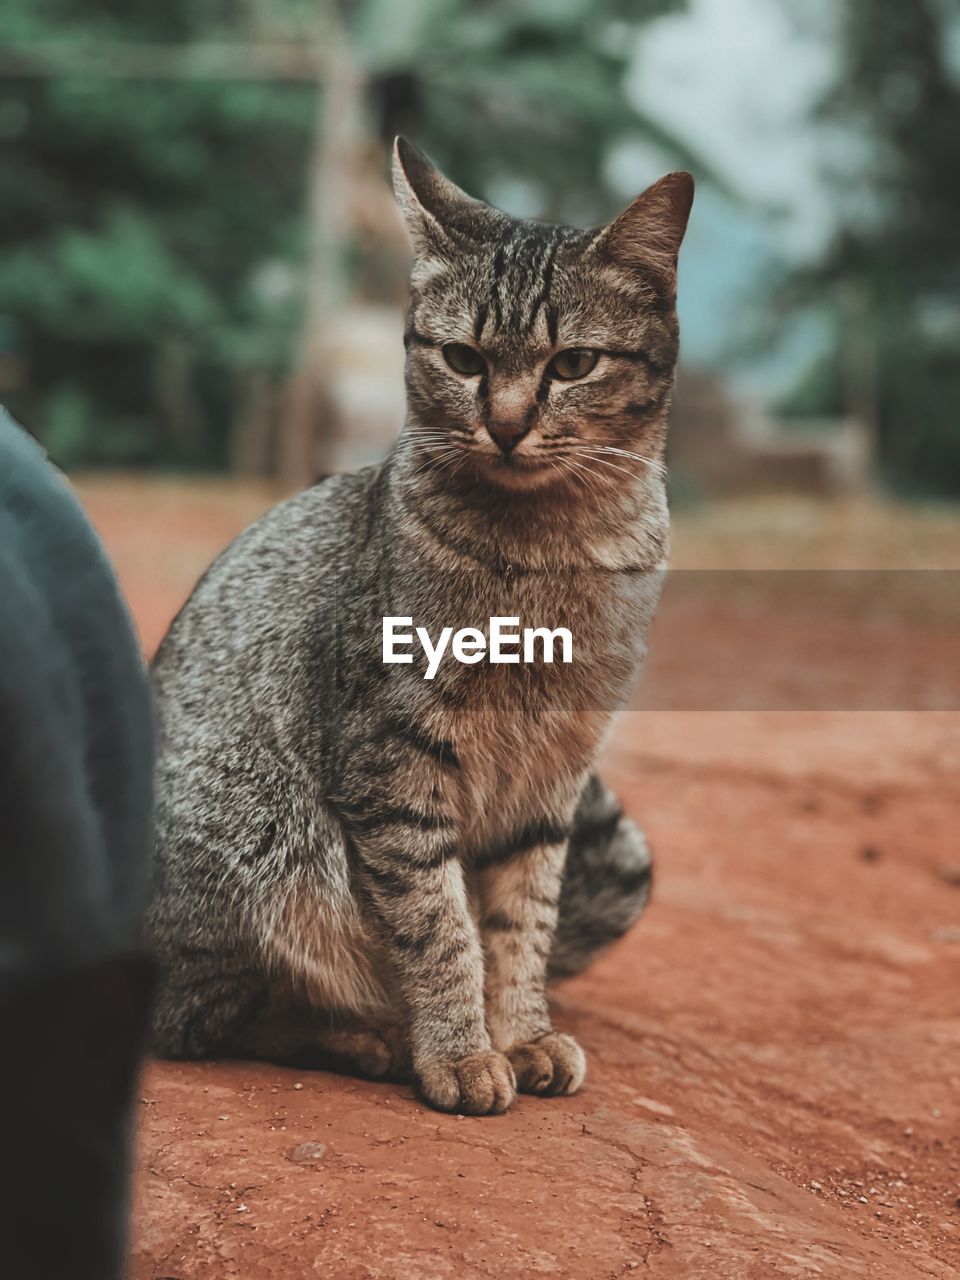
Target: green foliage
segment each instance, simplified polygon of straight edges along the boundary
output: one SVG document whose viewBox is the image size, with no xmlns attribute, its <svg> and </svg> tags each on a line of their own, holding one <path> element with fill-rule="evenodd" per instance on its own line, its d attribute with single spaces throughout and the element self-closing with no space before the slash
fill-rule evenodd
<svg viewBox="0 0 960 1280">
<path fill-rule="evenodd" d="M 387 142 L 396 132 L 411 135 L 459 184 L 479 194 L 494 195 L 503 179 L 521 179 L 528 185 L 539 217 L 574 220 L 608 213 L 617 201 L 605 182 L 604 162 L 617 141 L 641 138 L 656 142 L 688 160 L 681 142 L 638 113 L 625 98 L 623 84 L 636 30 L 646 21 L 686 7 L 685 0 L 524 0 L 486 0 L 412 0 L 399 6 L 390 0 L 369 0 L 353 7 L 355 35 L 372 73 L 372 98 L 380 135 Z"/>
<path fill-rule="evenodd" d="M 19 57 L 32 73 L 0 79 L 0 238 L 7 249 L 0 261 L 0 357 L 12 348 L 27 376 L 3 397 L 64 462 L 223 466 L 250 371 L 285 377 L 297 352 L 306 244 L 307 170 L 316 118 L 316 86 L 307 80 L 229 78 L 216 65 L 216 44 L 247 43 L 322 50 L 331 19 L 342 19 L 368 85 L 368 122 L 372 136 L 407 132 L 468 188 L 488 195 L 505 179 L 521 179 L 532 190 L 542 215 L 573 218 L 608 211 L 615 199 L 604 187 L 603 159 L 616 140 L 637 135 L 670 144 L 652 122 L 636 116 L 623 98 L 623 77 L 636 25 L 683 5 L 683 0 L 356 0 L 265 0 L 97 0 L 6 0 L 0 22 L 0 52 L 7 67 Z M 129 76 L 98 74 L 95 68 L 132 58 Z"/>
<path fill-rule="evenodd" d="M 10 248 L 0 259 L 0 318 L 27 372 L 24 384 L 3 396 L 13 411 L 29 423 L 62 462 L 145 463 L 215 466 L 225 461 L 233 410 L 232 399 L 246 366 L 282 369 L 298 328 L 297 306 L 263 297 L 254 287 L 258 269 L 271 262 L 294 262 L 301 254 L 304 175 L 315 115 L 315 90 L 308 84 L 245 82 L 211 78 L 139 79 L 53 74 L 7 79 L 0 84 L 0 131 L 5 133 L 0 179 L 0 239 Z M 72 52 L 93 48 L 102 39 L 130 42 L 180 41 L 211 34 L 213 5 L 178 0 L 160 6 L 109 0 L 93 8 L 65 0 L 7 0 L 0 30 L 0 48 L 25 39 L 50 42 L 51 58 L 69 65 Z M 171 352 L 188 352 L 182 387 L 168 386 Z"/>
<path fill-rule="evenodd" d="M 883 378 L 882 424 L 885 428 L 883 458 L 885 472 L 892 486 L 906 493 L 925 493 L 956 497 L 960 490 L 960 334 L 948 343 L 915 338 L 898 344 L 896 355 L 898 367 L 896 376 Z"/>
<path fill-rule="evenodd" d="M 830 137 L 848 140 L 847 161 L 832 176 L 840 220 L 836 236 L 819 263 L 795 274 L 780 298 L 794 309 L 818 310 L 837 334 L 832 351 L 809 369 L 786 402 L 789 412 L 835 413 L 847 410 L 858 376 L 875 409 L 881 467 L 891 486 L 907 491 L 960 495 L 960 233 L 960 172 L 955 159 L 960 132 L 960 82 L 945 60 L 948 36 L 960 26 L 960 0 L 917 0 L 906 6 L 895 0 L 846 0 L 841 23 L 841 60 L 835 85 L 819 108 Z M 850 333 L 856 334 L 865 359 L 859 373 L 850 350 Z"/>
</svg>

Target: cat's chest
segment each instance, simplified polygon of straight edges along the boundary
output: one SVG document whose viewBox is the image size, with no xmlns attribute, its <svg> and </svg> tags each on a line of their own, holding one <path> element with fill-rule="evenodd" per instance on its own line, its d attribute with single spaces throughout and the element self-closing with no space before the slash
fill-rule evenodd
<svg viewBox="0 0 960 1280">
<path fill-rule="evenodd" d="M 652 575 L 626 576 L 599 572 L 529 576 L 512 581 L 467 579 L 451 583 L 443 596 L 426 595 L 411 612 L 417 625 L 416 607 L 438 654 L 428 672 L 422 659 L 403 676 L 425 710 L 439 710 L 459 737 L 486 739 L 501 756 L 516 757 L 525 743 L 528 756 L 538 756 L 543 763 L 582 737 L 580 727 L 621 707 L 642 659 L 659 589 L 659 580 Z"/>
<path fill-rule="evenodd" d="M 525 666 L 528 672 L 513 684 L 517 688 L 539 684 L 546 694 L 570 680 L 582 681 L 613 674 L 619 658 L 638 659 L 659 596 L 660 576 L 656 572 L 635 574 L 593 569 L 529 573 L 518 570 L 495 575 L 482 572 L 465 572 L 405 581 L 403 612 L 422 636 L 414 646 L 442 643 L 444 652 L 431 675 L 432 680 L 443 670 L 449 679 L 456 662 L 482 666 Z M 481 679 L 460 686 L 483 697 L 488 689 L 496 694 L 501 682 Z M 477 631 L 485 637 L 479 651 L 464 659 L 461 637 L 472 646 Z"/>
<path fill-rule="evenodd" d="M 645 639 L 660 587 L 656 574 L 622 574 L 598 568 L 556 573 L 490 573 L 463 571 L 441 579 L 432 574 L 403 582 L 404 614 L 428 632 L 433 644 L 446 627 L 453 634 L 428 680 L 422 659 L 403 668 L 397 684 L 415 703 L 415 718 L 439 738 L 452 743 L 460 761 L 458 806 L 466 843 L 478 847 L 535 819 L 571 812 L 586 772 L 591 768 L 615 710 L 623 705 L 643 654 Z M 485 639 L 481 653 L 462 663 L 455 636 L 464 628 Z M 497 662 L 493 647 L 494 632 L 499 625 L 509 637 Z"/>
<path fill-rule="evenodd" d="M 563 820 L 572 810 L 586 773 L 592 765 L 610 717 L 600 709 L 570 716 L 561 708 L 545 709 L 535 717 L 518 710 L 507 720 L 493 708 L 476 707 L 467 713 L 449 717 L 448 728 L 460 758 L 459 795 L 463 838 L 468 848 L 478 849 L 538 819 Z"/>
</svg>

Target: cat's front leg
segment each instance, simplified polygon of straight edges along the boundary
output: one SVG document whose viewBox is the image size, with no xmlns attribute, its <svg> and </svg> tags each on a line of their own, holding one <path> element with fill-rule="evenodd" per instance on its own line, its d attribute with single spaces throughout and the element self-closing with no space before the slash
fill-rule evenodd
<svg viewBox="0 0 960 1280">
<path fill-rule="evenodd" d="M 353 838 L 359 874 L 409 1016 L 408 1030 L 413 1066 L 424 1099 L 437 1109 L 478 1115 L 500 1113 L 508 1108 L 517 1092 L 514 1072 L 506 1055 L 493 1049 L 485 1020 L 483 989 L 483 956 L 477 929 L 469 907 L 462 866 L 443 830 L 400 831 L 396 828 L 409 824 L 391 817 L 387 826 Z"/>
<path fill-rule="evenodd" d="M 567 840 L 553 841 L 510 849 L 508 845 L 479 864 L 481 927 L 486 960 L 486 994 L 487 1022 L 493 1044 L 506 1053 L 514 1069 L 519 1091 L 546 1095 L 574 1093 L 585 1077 L 585 1057 L 574 1038 L 553 1030 L 546 993 L 546 972 L 557 924 L 557 913 Z"/>
</svg>

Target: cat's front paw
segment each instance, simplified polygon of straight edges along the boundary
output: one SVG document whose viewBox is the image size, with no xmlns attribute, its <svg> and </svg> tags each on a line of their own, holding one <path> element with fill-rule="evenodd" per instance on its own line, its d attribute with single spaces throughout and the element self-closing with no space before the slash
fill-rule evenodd
<svg viewBox="0 0 960 1280">
<path fill-rule="evenodd" d="M 418 1074 L 421 1094 L 432 1107 L 442 1111 L 453 1112 L 459 1111 L 469 1115 L 499 1114 L 506 1111 L 513 1101 L 516 1093 L 516 1082 L 510 1062 L 504 1054 L 494 1051 L 484 1051 L 468 1055 L 457 1060 L 437 1060 L 421 1065 Z"/>
<path fill-rule="evenodd" d="M 534 1041 L 515 1045 L 506 1052 L 515 1073 L 518 1091 L 545 1096 L 574 1094 L 581 1086 L 586 1074 L 585 1055 L 577 1042 L 571 1036 L 556 1032 L 550 1032 Z"/>
</svg>

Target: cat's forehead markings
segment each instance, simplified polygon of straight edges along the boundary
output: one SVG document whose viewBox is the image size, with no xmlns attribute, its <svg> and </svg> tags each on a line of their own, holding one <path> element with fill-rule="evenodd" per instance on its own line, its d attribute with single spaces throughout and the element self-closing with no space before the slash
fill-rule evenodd
<svg viewBox="0 0 960 1280">
<path fill-rule="evenodd" d="M 478 332 L 485 337 L 488 327 L 492 336 L 499 335 L 514 342 L 528 340 L 539 326 L 549 344 L 555 339 L 555 325 L 551 323 L 551 312 L 548 306 L 557 254 L 563 239 L 562 227 L 525 226 L 521 224 L 495 248 L 491 265 L 491 298 L 489 307 L 482 303 L 478 309 Z"/>
<path fill-rule="evenodd" d="M 549 305 L 556 259 L 562 240 L 562 232 L 560 228 L 554 228 L 549 236 L 545 239 L 543 252 L 539 265 L 539 283 L 533 294 L 524 327 L 526 335 L 532 334 L 542 313 L 549 342 L 553 345 L 556 336 L 555 321 L 551 326 L 551 316 L 555 316 Z"/>
</svg>

